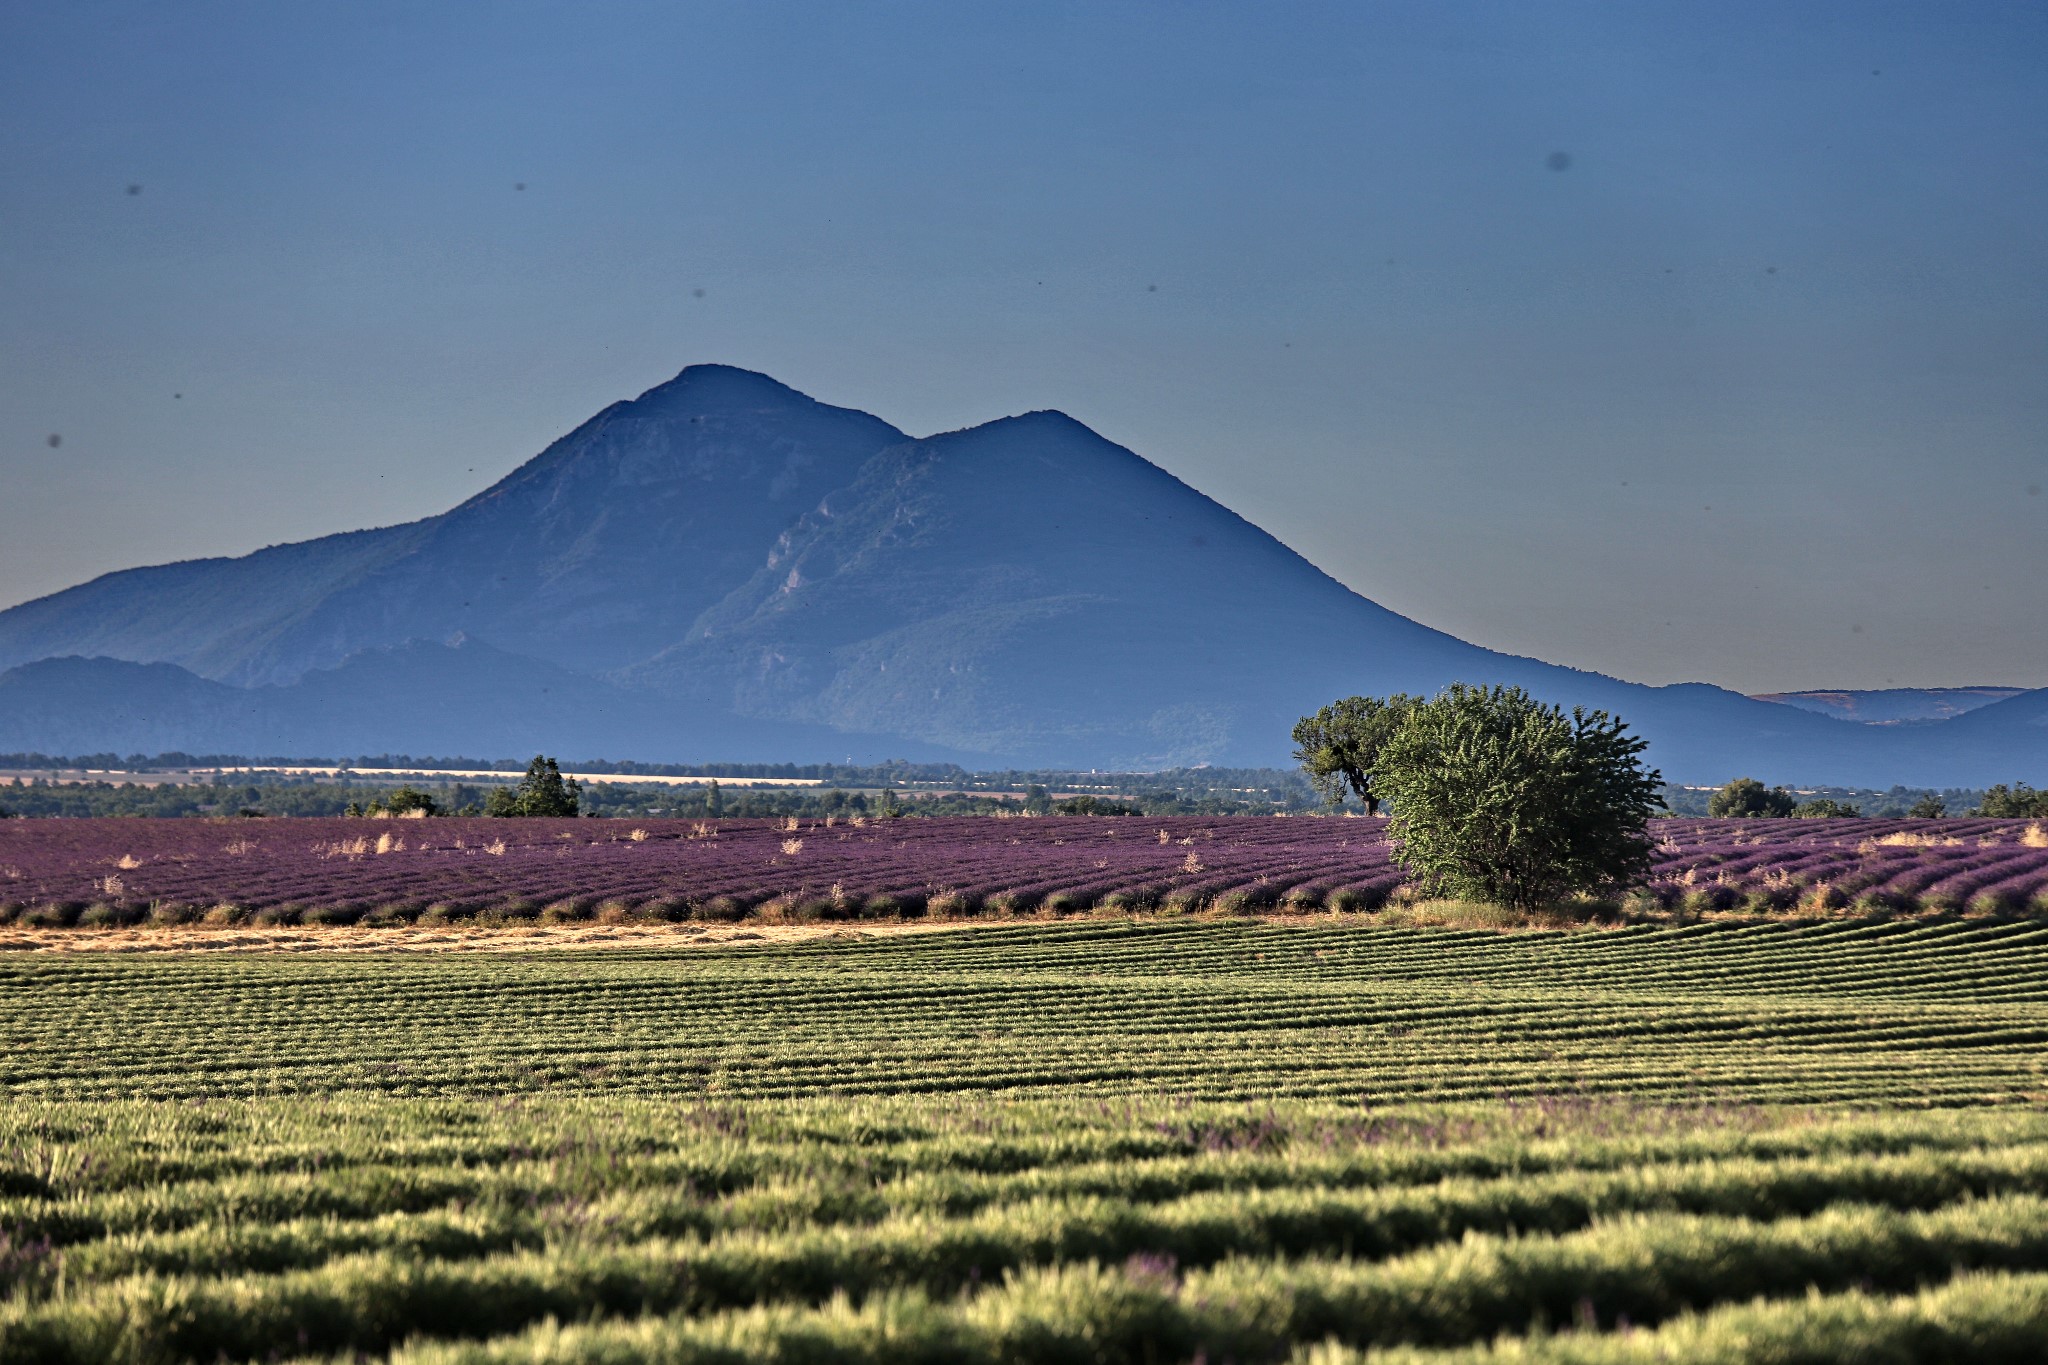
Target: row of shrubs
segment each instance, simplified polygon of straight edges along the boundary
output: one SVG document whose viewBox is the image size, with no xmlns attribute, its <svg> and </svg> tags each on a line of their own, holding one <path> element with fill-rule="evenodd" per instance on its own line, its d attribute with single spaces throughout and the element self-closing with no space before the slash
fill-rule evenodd
<svg viewBox="0 0 2048 1365">
<path fill-rule="evenodd" d="M 0 905 L 0 924 L 41 927 L 370 925 L 469 923 L 487 926 L 536 922 L 740 922 L 796 923 L 1106 912 L 1232 913 L 1271 909 L 1361 911 L 1379 909 L 1390 898 L 1385 890 L 1342 888 L 1326 892 L 1293 891 L 1282 897 L 1235 890 L 1199 898 L 1171 895 L 1162 899 L 1119 891 L 1093 900 L 1062 891 L 1040 896 L 1003 890 L 983 897 L 948 891 L 930 895 L 874 895 L 863 898 L 779 895 L 757 899 L 723 895 L 700 899 L 674 897 L 632 901 L 583 896 L 544 904 L 523 899 L 483 904 L 412 901 L 350 906 L 282 904 L 250 908 L 228 903 L 206 906 L 160 902 L 146 904 L 74 901 Z"/>
<path fill-rule="evenodd" d="M 978 897 L 950 891 L 927 896 L 876 895 L 863 898 L 778 895 L 757 900 L 726 895 L 697 900 L 675 897 L 632 901 L 591 896 L 541 903 L 522 899 L 480 905 L 416 901 L 351 906 L 282 904 L 252 908 L 226 903 L 206 906 L 172 903 L 130 904 L 106 902 L 0 903 L 0 924 L 42 928 L 343 926 L 392 927 L 414 924 L 496 927 L 536 923 L 806 923 L 1116 913 L 1368 912 L 1410 904 L 1408 892 L 1367 887 L 1320 892 L 1296 889 L 1278 897 L 1238 889 L 1202 898 L 1113 893 L 1092 901 L 1062 891 L 1039 896 L 1006 891 Z M 1576 918 L 1692 918 L 1703 914 L 1818 917 L 1911 914 L 2048 915 L 2048 895 L 1981 893 L 1966 900 L 1936 895 L 1915 897 L 1878 888 L 1853 894 L 1825 885 L 1762 890 L 1721 885 L 1686 888 L 1661 883 L 1615 902 L 1586 903 Z"/>
</svg>

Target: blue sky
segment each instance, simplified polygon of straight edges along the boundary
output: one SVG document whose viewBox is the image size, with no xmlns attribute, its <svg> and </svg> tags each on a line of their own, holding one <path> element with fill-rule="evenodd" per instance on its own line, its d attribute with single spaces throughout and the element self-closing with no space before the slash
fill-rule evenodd
<svg viewBox="0 0 2048 1365">
<path fill-rule="evenodd" d="M 598 409 L 703 360 L 743 365 L 923 434 L 1035 408 L 1062 408 L 1244 514 L 1368 597 L 1482 644 L 1651 682 L 1700 679 L 1745 689 L 2048 682 L 2048 10 L 2009 4 L 1546 4 L 1525 4 L 12 5 L 0 23 L 0 604 L 27 599 L 116 567 L 227 552 L 442 511 Z"/>
</svg>

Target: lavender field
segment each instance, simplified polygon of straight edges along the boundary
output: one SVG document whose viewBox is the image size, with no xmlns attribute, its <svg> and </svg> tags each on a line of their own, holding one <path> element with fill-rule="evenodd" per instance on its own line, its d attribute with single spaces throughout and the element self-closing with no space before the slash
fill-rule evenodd
<svg viewBox="0 0 2048 1365">
<path fill-rule="evenodd" d="M 1014 819 L 964 818 L 875 822 L 514 820 L 14 821 L 0 825 L 0 921 L 46 926 L 205 922 L 285 924 L 551 918 L 737 919 L 755 914 L 797 920 L 1064 913 L 1094 909 L 1243 910 L 1375 909 L 1404 887 L 1380 821 L 1342 818 Z M 2037 822 L 1964 819 L 1933 821 L 1864 820 L 1658 821 L 1656 869 L 1637 906 L 1699 912 L 2033 912 L 2048 908 L 2048 832 Z"/>
</svg>

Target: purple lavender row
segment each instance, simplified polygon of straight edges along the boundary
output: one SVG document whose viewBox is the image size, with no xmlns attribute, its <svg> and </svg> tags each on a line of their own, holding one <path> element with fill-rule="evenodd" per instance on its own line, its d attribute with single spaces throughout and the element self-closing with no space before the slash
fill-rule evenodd
<svg viewBox="0 0 2048 1365">
<path fill-rule="evenodd" d="M 909 820 L 862 825 L 768 821 L 270 820 L 255 823 L 170 820 L 13 821 L 0 824 L 0 916 L 63 920 L 95 907 L 136 913 L 167 907 L 365 911 L 386 907 L 466 912 L 611 905 L 685 913 L 714 901 L 732 913 L 768 902 L 875 911 L 1072 908 L 1103 904 L 1378 905 L 1403 883 L 1381 820 L 1179 818 L 1155 820 L 1069 818 Z M 1646 893 L 1664 904 L 1716 908 L 1816 906 L 2015 910 L 2048 906 L 2048 831 L 2024 821 L 1970 820 L 1662 821 L 1652 826 L 1660 845 Z"/>
</svg>

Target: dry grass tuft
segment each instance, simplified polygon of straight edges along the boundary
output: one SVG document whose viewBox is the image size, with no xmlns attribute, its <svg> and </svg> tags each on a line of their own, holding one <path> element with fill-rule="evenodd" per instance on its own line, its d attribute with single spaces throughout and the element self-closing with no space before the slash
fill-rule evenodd
<svg viewBox="0 0 2048 1365">
<path fill-rule="evenodd" d="M 1858 852 L 1866 852 L 1882 846 L 1903 847 L 1937 847 L 1960 846 L 1963 842 L 1961 838 L 1932 834 L 1923 834 L 1910 831 L 1898 831 L 1873 839 L 1865 840 L 1859 847 Z"/>
<path fill-rule="evenodd" d="M 788 838 L 781 842 L 782 852 L 787 855 L 795 855 L 801 852 L 804 841 L 800 838 Z"/>
</svg>

